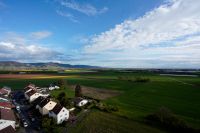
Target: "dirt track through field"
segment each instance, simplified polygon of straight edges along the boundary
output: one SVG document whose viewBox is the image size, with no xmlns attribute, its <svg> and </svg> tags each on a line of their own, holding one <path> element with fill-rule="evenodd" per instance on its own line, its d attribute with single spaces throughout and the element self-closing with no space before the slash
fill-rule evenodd
<svg viewBox="0 0 200 133">
<path fill-rule="evenodd" d="M 113 97 L 117 96 L 123 93 L 124 92 L 119 91 L 106 89 L 98 88 L 84 86 L 80 86 L 82 87 L 82 93 L 86 96 L 88 96 L 96 99 L 103 100 Z M 75 87 L 76 86 L 71 86 L 74 91 Z"/>
</svg>

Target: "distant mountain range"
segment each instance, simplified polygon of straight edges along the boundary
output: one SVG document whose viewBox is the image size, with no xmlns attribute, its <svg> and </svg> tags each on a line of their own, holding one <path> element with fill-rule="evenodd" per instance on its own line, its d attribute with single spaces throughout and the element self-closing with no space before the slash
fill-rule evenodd
<svg viewBox="0 0 200 133">
<path fill-rule="evenodd" d="M 94 68 L 101 68 L 97 66 L 83 65 L 78 65 L 64 64 L 52 62 L 42 63 L 44 62 L 38 63 L 24 63 L 13 61 L 0 61 L 0 70 L 12 70 L 29 69 L 36 69 L 49 70 L 56 69 L 60 70 L 58 69 L 76 68 L 91 68 L 89 69 Z"/>
</svg>

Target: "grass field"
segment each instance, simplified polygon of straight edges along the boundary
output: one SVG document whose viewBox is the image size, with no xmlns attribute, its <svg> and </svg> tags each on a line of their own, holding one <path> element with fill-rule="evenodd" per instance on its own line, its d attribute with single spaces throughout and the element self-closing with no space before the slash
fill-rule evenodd
<svg viewBox="0 0 200 133">
<path fill-rule="evenodd" d="M 145 132 L 152 133 L 164 133 L 166 132 L 155 128 L 153 128 L 142 123 L 126 119 L 122 117 L 120 117 L 116 115 L 111 115 L 107 113 L 96 111 L 92 111 L 94 112 L 91 112 L 87 115 L 81 119 L 82 120 L 78 122 L 78 127 L 77 125 L 73 126 L 69 126 L 69 132 L 78 133 L 118 133 L 129 133 L 127 132 L 136 133 L 147 133 Z"/>
<path fill-rule="evenodd" d="M 164 132 L 161 130 L 157 130 L 156 127 L 151 127 L 146 125 L 142 123 L 144 117 L 148 114 L 153 112 L 159 108 L 163 106 L 167 107 L 184 120 L 194 127 L 200 127 L 200 77 L 181 77 L 159 76 L 161 75 L 146 72 L 124 73 L 109 71 L 101 71 L 103 72 L 87 73 L 76 73 L 62 74 L 69 84 L 73 85 L 75 84 L 79 84 L 92 87 L 101 88 L 109 90 L 116 90 L 122 92 L 120 95 L 104 100 L 103 102 L 117 106 L 119 107 L 119 111 L 109 115 L 105 113 L 99 112 L 93 112 L 86 117 L 86 119 L 80 122 L 75 129 L 71 128 L 73 132 L 84 130 L 91 132 L 96 130 L 100 127 L 105 126 L 107 130 L 101 129 L 105 132 L 113 132 L 118 131 L 123 132 L 130 131 L 141 132 L 145 132 L 145 129 L 151 132 Z M 14 89 L 22 89 L 26 84 L 30 82 L 34 83 L 39 86 L 45 86 L 59 79 L 58 77 L 45 79 L 42 79 L 38 77 L 38 79 L 0 79 L 0 87 L 6 85 L 11 87 Z M 140 76 L 144 76 L 150 79 L 150 82 L 144 83 L 122 80 L 118 78 L 120 76 L 135 77 Z M 73 96 L 74 92 L 67 92 L 69 96 Z M 91 128 L 87 126 L 85 125 L 91 125 Z M 91 124 L 95 121 L 95 125 Z M 55 92 L 55 96 L 56 94 L 59 92 Z"/>
</svg>

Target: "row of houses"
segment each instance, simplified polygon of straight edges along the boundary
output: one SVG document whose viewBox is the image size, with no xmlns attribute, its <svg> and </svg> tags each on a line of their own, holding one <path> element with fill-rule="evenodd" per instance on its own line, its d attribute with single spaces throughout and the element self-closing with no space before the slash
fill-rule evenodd
<svg viewBox="0 0 200 133">
<path fill-rule="evenodd" d="M 49 95 L 50 94 L 43 94 L 38 91 L 36 86 L 32 84 L 29 84 L 28 86 L 24 88 L 25 92 L 24 94 L 26 99 L 39 110 L 39 112 L 43 115 L 47 115 L 55 120 L 57 124 L 61 124 L 63 121 L 67 121 L 69 117 L 69 110 L 64 107 L 58 103 L 57 103 L 50 98 Z"/>
<path fill-rule="evenodd" d="M 0 89 L 0 133 L 13 133 L 15 132 L 16 124 L 16 118 L 13 110 L 15 107 L 12 103 L 9 98 L 11 92 L 11 88 L 7 87 L 4 87 Z"/>
<path fill-rule="evenodd" d="M 26 99 L 31 103 L 32 102 L 36 99 L 41 96 L 43 97 L 47 97 L 50 95 L 48 93 L 46 94 L 41 93 L 38 89 L 40 89 L 33 84 L 29 84 L 28 86 L 24 88 L 25 92 L 24 94 Z"/>
</svg>

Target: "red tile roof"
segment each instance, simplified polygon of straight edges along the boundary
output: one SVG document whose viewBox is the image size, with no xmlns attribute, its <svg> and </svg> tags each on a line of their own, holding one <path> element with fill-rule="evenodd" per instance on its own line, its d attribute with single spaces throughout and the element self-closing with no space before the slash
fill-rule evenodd
<svg viewBox="0 0 200 133">
<path fill-rule="evenodd" d="M 14 105 L 8 102 L 0 102 L 0 106 L 3 107 L 12 108 L 16 107 Z"/>
<path fill-rule="evenodd" d="M 13 110 L 9 109 L 0 108 L 0 119 L 9 120 L 16 121 L 15 116 Z"/>
</svg>

